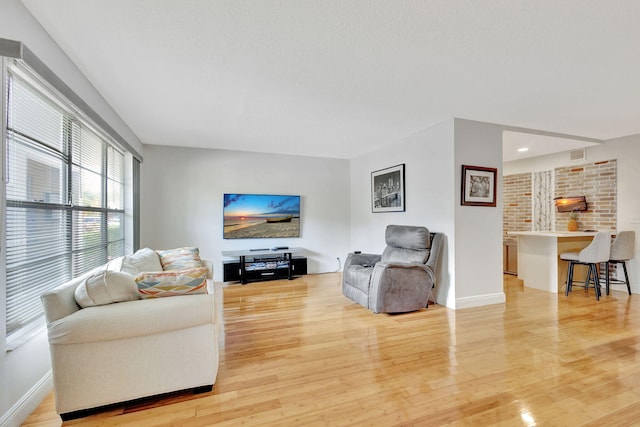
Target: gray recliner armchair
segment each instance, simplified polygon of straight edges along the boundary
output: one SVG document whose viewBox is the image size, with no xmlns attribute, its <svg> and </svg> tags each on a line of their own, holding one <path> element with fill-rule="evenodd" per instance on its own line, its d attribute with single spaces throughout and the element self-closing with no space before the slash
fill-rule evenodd
<svg viewBox="0 0 640 427">
<path fill-rule="evenodd" d="M 398 313 L 415 311 L 428 306 L 436 280 L 436 268 L 443 243 L 444 235 L 440 233 L 430 233 L 426 227 L 390 225 L 386 228 L 385 239 L 387 245 L 382 255 L 351 253 L 347 257 L 343 271 L 342 290 L 346 297 L 374 312 Z"/>
</svg>

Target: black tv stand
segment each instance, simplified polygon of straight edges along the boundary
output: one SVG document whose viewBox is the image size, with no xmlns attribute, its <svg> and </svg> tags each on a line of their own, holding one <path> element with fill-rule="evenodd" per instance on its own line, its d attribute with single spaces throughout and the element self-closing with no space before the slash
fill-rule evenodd
<svg viewBox="0 0 640 427">
<path fill-rule="evenodd" d="M 243 284 L 253 281 L 281 279 L 285 278 L 292 280 L 294 275 L 299 275 L 306 274 L 306 258 L 300 256 L 294 257 L 293 254 L 303 252 L 304 248 L 288 248 L 284 249 L 255 249 L 235 251 L 222 251 L 222 255 L 228 257 L 238 257 L 240 262 L 223 262 L 223 279 L 225 282 L 238 280 Z"/>
</svg>

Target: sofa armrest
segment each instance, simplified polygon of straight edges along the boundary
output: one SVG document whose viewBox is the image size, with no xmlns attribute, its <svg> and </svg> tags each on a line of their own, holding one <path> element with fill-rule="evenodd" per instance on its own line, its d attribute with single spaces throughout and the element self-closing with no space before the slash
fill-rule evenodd
<svg viewBox="0 0 640 427">
<path fill-rule="evenodd" d="M 63 318 L 81 309 L 75 299 L 75 290 L 80 283 L 95 272 L 107 268 L 108 264 L 98 267 L 71 280 L 57 287 L 46 292 L 40 297 L 45 310 L 45 314 L 47 322 L 52 322 Z M 208 268 L 207 278 L 208 280 L 208 289 L 209 293 L 213 293 L 213 263 L 209 260 L 202 260 L 204 266 Z M 120 267 L 115 268 L 118 272 Z"/>
<path fill-rule="evenodd" d="M 78 285 L 100 268 L 97 268 L 69 281 L 46 292 L 41 295 L 41 299 L 44 308 L 46 321 L 51 322 L 61 319 L 81 309 L 77 303 L 75 297 L 75 291 Z"/>
<path fill-rule="evenodd" d="M 212 280 L 213 278 L 213 263 L 209 260 L 201 259 L 203 260 L 201 260 L 204 266 L 208 268 L 208 272 L 206 278 Z"/>
<path fill-rule="evenodd" d="M 48 337 L 50 344 L 58 344 L 62 345 L 95 342 L 105 342 L 157 334 L 186 329 L 205 324 L 215 324 L 218 319 L 217 312 L 218 308 L 215 296 L 210 294 L 199 294 L 137 300 L 103 305 L 85 308 L 63 318 L 48 323 Z"/>
</svg>

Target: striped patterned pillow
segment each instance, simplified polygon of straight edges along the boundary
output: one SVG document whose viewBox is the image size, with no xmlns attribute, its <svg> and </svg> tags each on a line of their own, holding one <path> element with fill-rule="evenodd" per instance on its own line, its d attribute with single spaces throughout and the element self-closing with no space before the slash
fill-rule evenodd
<svg viewBox="0 0 640 427">
<path fill-rule="evenodd" d="M 204 266 L 199 255 L 199 249 L 195 247 L 182 247 L 180 248 L 165 250 L 160 250 L 156 251 L 160 259 L 160 262 L 164 271 L 171 270 L 179 270 L 202 267 Z"/>
</svg>

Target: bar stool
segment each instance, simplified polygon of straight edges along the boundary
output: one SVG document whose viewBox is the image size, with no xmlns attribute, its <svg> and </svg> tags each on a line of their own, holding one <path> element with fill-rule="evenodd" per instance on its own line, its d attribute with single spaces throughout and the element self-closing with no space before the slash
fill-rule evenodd
<svg viewBox="0 0 640 427">
<path fill-rule="evenodd" d="M 610 284 L 626 284 L 629 295 L 632 295 L 631 291 L 629 279 L 626 266 L 626 262 L 634 257 L 635 247 L 635 231 L 620 231 L 617 235 L 611 245 L 610 252 L 610 258 L 606 263 L 605 273 L 606 287 L 606 294 L 609 295 L 609 290 Z M 610 264 L 622 264 L 625 281 L 610 278 Z"/>
<path fill-rule="evenodd" d="M 610 259 L 611 236 L 609 232 L 598 232 L 594 237 L 591 243 L 579 252 L 569 252 L 560 254 L 560 259 L 564 260 L 569 262 L 565 293 L 566 297 L 572 289 L 573 281 L 574 266 L 577 264 L 589 266 L 586 280 L 584 284 L 585 291 L 589 289 L 589 284 L 593 282 L 596 293 L 596 299 L 599 300 L 601 294 L 600 290 L 599 275 L 597 271 L 597 264 L 606 262 Z"/>
</svg>

